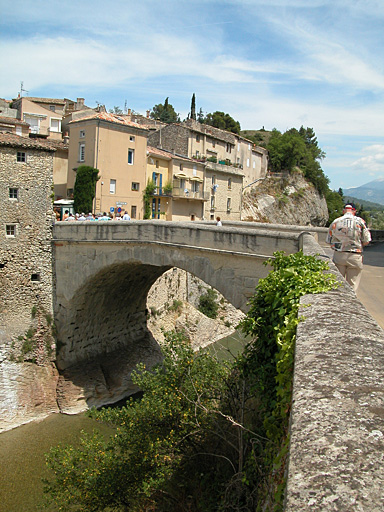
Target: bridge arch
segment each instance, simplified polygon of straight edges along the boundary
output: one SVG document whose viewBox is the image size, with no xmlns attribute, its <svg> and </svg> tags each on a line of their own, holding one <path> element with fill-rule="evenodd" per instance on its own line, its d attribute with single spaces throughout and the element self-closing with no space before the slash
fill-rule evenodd
<svg viewBox="0 0 384 512">
<path fill-rule="evenodd" d="M 161 358 L 160 349 L 147 327 L 146 302 L 148 291 L 159 276 L 171 268 L 177 267 L 190 273 L 216 289 L 235 307 L 246 311 L 248 299 L 253 294 L 259 278 L 265 276 L 268 270 L 262 263 L 273 251 L 287 249 L 289 253 L 297 250 L 297 236 L 283 234 L 280 239 L 275 233 L 268 239 L 270 247 L 265 242 L 265 231 L 262 235 L 248 229 L 243 233 L 238 229 L 229 228 L 218 232 L 216 228 L 169 223 L 165 226 L 145 222 L 145 232 L 139 222 L 126 227 L 118 223 L 103 226 L 90 223 L 78 223 L 74 226 L 55 225 L 54 238 L 55 283 L 54 306 L 58 340 L 57 355 L 57 366 L 65 376 L 82 389 L 89 387 L 92 397 L 87 404 L 97 403 L 97 396 L 105 396 L 104 403 L 127 394 L 127 376 L 137 362 L 153 363 Z M 269 249 L 270 254 L 261 254 L 257 252 L 261 244 Z"/>
</svg>

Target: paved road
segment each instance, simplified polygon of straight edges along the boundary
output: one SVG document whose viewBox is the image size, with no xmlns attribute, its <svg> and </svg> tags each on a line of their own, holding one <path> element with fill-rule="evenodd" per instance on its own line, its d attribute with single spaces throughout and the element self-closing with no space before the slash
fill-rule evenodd
<svg viewBox="0 0 384 512">
<path fill-rule="evenodd" d="M 357 292 L 357 296 L 364 305 L 371 315 L 384 330 L 384 242 L 379 242 L 366 247 L 364 251 L 364 265 L 363 272 L 359 288 Z"/>
</svg>

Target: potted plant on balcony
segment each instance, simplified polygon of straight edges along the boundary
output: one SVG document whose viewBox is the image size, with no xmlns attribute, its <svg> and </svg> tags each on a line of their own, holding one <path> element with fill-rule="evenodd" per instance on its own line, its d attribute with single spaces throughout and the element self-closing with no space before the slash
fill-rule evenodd
<svg viewBox="0 0 384 512">
<path fill-rule="evenodd" d="M 163 188 L 163 191 L 165 195 L 171 195 L 172 193 L 173 187 L 172 182 L 167 182 Z"/>
</svg>

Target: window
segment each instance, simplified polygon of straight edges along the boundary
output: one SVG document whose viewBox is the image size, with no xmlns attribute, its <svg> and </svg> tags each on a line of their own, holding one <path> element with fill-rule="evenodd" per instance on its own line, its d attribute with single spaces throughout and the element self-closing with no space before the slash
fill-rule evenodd
<svg viewBox="0 0 384 512">
<path fill-rule="evenodd" d="M 227 198 L 227 211 L 230 211 L 231 209 L 231 198 Z"/>
<path fill-rule="evenodd" d="M 254 159 L 253 164 L 253 165 L 254 170 L 256 166 L 256 162 Z"/>
<path fill-rule="evenodd" d="M 132 190 L 135 191 L 139 191 L 139 186 L 141 185 L 137 182 L 132 182 Z"/>
<path fill-rule="evenodd" d="M 116 192 L 116 181 L 115 179 L 111 179 L 110 182 L 110 194 L 115 194 Z"/>
<path fill-rule="evenodd" d="M 133 165 L 134 161 L 134 149 L 128 149 L 128 163 L 129 165 Z"/>
<path fill-rule="evenodd" d="M 196 150 L 196 158 L 199 158 L 200 153 L 198 152 L 200 151 Z"/>
<path fill-rule="evenodd" d="M 200 142 L 200 134 L 196 134 L 196 142 Z"/>
<path fill-rule="evenodd" d="M 130 137 L 130 141 L 133 142 L 135 141 L 135 136 L 131 135 Z"/>
<path fill-rule="evenodd" d="M 181 162 L 179 165 L 179 170 L 182 171 L 183 169 L 183 165 Z"/>
<path fill-rule="evenodd" d="M 229 143 L 227 143 L 226 146 L 226 151 L 229 153 L 231 153 L 232 147 L 233 146 Z"/>
<path fill-rule="evenodd" d="M 195 181 L 193 181 L 192 184 L 192 192 L 197 193 L 199 192 L 199 182 Z"/>
<path fill-rule="evenodd" d="M 231 178 L 228 178 L 228 188 L 230 191 L 232 182 Z"/>
<path fill-rule="evenodd" d="M 251 150 L 251 145 L 249 142 L 248 146 L 248 150 Z"/>
<path fill-rule="evenodd" d="M 216 142 L 213 138 L 212 143 L 212 147 L 215 148 L 216 144 Z"/>
<path fill-rule="evenodd" d="M 238 148 L 237 149 L 239 153 L 240 150 L 240 143 L 238 143 Z"/>
<path fill-rule="evenodd" d="M 31 275 L 31 281 L 34 282 L 40 282 L 41 279 L 40 274 L 36 273 L 35 273 Z"/>
<path fill-rule="evenodd" d="M 159 168 L 159 160 L 156 160 L 156 168 Z"/>
<path fill-rule="evenodd" d="M 26 154 L 25 152 L 17 151 L 17 162 L 26 162 Z"/>
<path fill-rule="evenodd" d="M 55 105 L 50 105 L 49 107 L 50 111 L 55 112 L 56 108 Z"/>
<path fill-rule="evenodd" d="M 84 162 L 85 160 L 85 144 L 81 143 L 80 145 L 79 143 L 79 162 Z"/>
<path fill-rule="evenodd" d="M 215 197 L 213 196 L 211 196 L 211 208 L 212 210 L 215 206 Z"/>
<path fill-rule="evenodd" d="M 193 168 L 193 176 L 196 176 L 197 174 L 197 167 L 194 163 Z"/>
<path fill-rule="evenodd" d="M 212 186 L 215 185 L 216 181 L 216 176 L 214 175 L 212 175 L 211 180 Z"/>
<path fill-rule="evenodd" d="M 17 135 L 21 136 L 22 134 L 22 127 L 20 126 L 16 126 L 16 135 Z"/>
<path fill-rule="evenodd" d="M 137 206 L 131 206 L 131 215 L 130 215 L 132 219 L 135 219 L 137 214 Z"/>
<path fill-rule="evenodd" d="M 9 198 L 12 199 L 18 199 L 18 189 L 16 188 L 9 188 Z"/>
<path fill-rule="evenodd" d="M 53 132 L 60 132 L 61 130 L 61 121 L 62 120 L 58 119 L 51 118 L 50 121 L 50 131 Z"/>
<path fill-rule="evenodd" d="M 247 158 L 247 167 L 251 166 L 250 165 L 250 160 L 251 159 Z"/>
<path fill-rule="evenodd" d="M 15 237 L 16 235 L 16 225 L 14 224 L 10 224 L 12 225 L 6 225 L 6 236 L 9 237 Z"/>
<path fill-rule="evenodd" d="M 85 138 L 85 130 L 80 130 L 79 135 L 80 138 Z"/>
</svg>

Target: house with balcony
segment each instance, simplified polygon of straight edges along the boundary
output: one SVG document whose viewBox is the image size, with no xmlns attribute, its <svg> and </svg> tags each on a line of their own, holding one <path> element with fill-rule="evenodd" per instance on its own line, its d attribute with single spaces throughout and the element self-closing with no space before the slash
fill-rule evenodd
<svg viewBox="0 0 384 512">
<path fill-rule="evenodd" d="M 17 110 L 17 118 L 29 124 L 31 135 L 38 137 L 54 140 L 61 140 L 62 136 L 62 123 L 63 117 L 69 113 L 87 108 L 85 107 L 83 98 L 78 98 L 76 102 L 66 98 L 61 99 L 30 97 L 19 97 L 12 100 L 12 108 Z"/>
<path fill-rule="evenodd" d="M 217 215 L 226 220 L 241 220 L 241 198 L 243 188 L 266 176 L 268 163 L 267 152 L 264 148 L 257 147 L 250 141 L 236 134 L 207 125 L 202 124 L 194 120 L 190 119 L 184 122 L 168 125 L 149 135 L 149 143 L 153 146 L 183 155 L 206 165 L 205 176 L 205 198 L 208 194 L 208 201 L 204 207 L 204 218 L 213 220 Z"/>
<path fill-rule="evenodd" d="M 67 194 L 67 198 L 73 197 L 73 191 L 76 178 L 76 171 L 80 165 L 87 165 L 98 169 L 100 178 L 96 185 L 94 208 L 94 212 L 114 212 L 125 209 L 133 219 L 143 219 L 144 215 L 143 200 L 143 192 L 146 186 L 147 166 L 147 142 L 148 130 L 137 123 L 132 122 L 121 116 L 104 112 L 91 111 L 88 115 L 74 120 L 69 123 L 69 144 Z"/>
<path fill-rule="evenodd" d="M 204 163 L 174 153 L 170 151 L 148 146 L 147 152 L 148 156 L 148 162 L 147 167 L 148 179 L 154 182 L 155 188 L 152 200 L 152 218 L 163 218 L 167 220 L 175 220 L 179 221 L 192 220 L 200 220 L 204 218 L 205 204 L 207 201 L 208 197 L 204 190 Z"/>
</svg>

